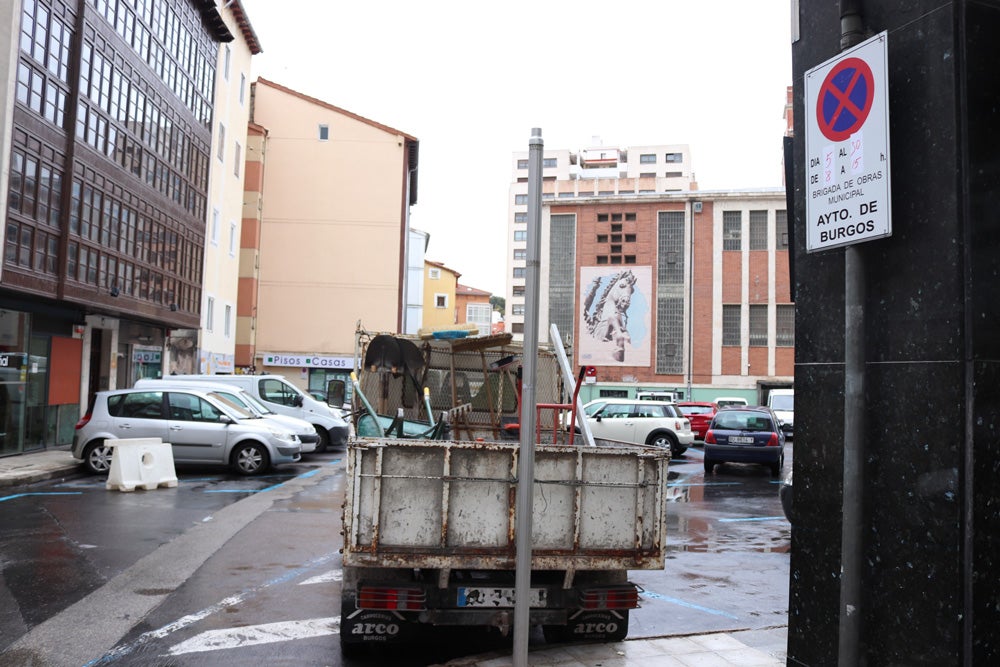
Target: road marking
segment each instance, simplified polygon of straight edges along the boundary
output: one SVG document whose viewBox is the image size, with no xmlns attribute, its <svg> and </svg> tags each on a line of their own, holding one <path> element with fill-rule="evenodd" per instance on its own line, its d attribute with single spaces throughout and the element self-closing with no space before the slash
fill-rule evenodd
<svg viewBox="0 0 1000 667">
<path fill-rule="evenodd" d="M 716 610 L 691 603 L 685 601 L 677 598 L 666 596 L 647 590 L 639 594 L 644 597 L 663 600 L 677 605 L 715 615 L 722 616 L 734 620 L 739 620 L 739 617 L 720 610 Z"/>
<path fill-rule="evenodd" d="M 305 585 L 330 582 L 337 582 L 342 581 L 342 570 L 332 570 L 322 574 L 311 578 L 299 583 L 299 585 Z"/>
<path fill-rule="evenodd" d="M 167 654 L 174 656 L 189 653 L 213 651 L 338 634 L 340 630 L 340 616 L 333 617 L 280 622 L 216 630 L 209 630 L 170 648 Z"/>
<path fill-rule="evenodd" d="M 302 574 L 306 571 L 318 565 L 322 565 L 336 557 L 331 553 L 308 561 L 304 566 L 283 574 L 275 578 L 229 597 L 199 611 L 181 618 L 158 629 L 146 632 L 131 642 L 114 648 L 100 658 L 88 663 L 84 667 L 95 665 L 109 664 L 131 653 L 152 640 L 161 639 L 175 632 L 183 629 L 209 616 L 252 597 L 270 587 L 284 583 Z"/>
<path fill-rule="evenodd" d="M 0 497 L 0 502 L 28 496 L 38 496 L 61 495 L 82 495 L 82 492 L 30 492 L 28 493 L 23 493 Z"/>
</svg>

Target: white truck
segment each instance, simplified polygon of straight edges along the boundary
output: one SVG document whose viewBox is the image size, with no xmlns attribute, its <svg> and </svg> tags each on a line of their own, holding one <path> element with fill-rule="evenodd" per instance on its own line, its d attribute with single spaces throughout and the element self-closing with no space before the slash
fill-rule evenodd
<svg viewBox="0 0 1000 667">
<path fill-rule="evenodd" d="M 506 635 L 513 625 L 516 551 L 515 530 L 519 444 L 511 439 L 518 415 L 519 355 L 508 334 L 450 341 L 415 341 L 425 364 L 416 369 L 416 355 L 385 373 L 367 362 L 353 401 L 359 435 L 347 446 L 341 625 L 342 650 L 407 641 L 424 625 L 493 626 Z M 538 354 L 536 386 L 540 433 L 535 450 L 532 539 L 530 623 L 542 626 L 547 639 L 621 640 L 627 635 L 629 610 L 639 606 L 639 588 L 628 581 L 628 569 L 663 569 L 666 545 L 665 509 L 668 450 L 597 441 L 593 447 L 584 444 L 579 434 L 570 446 L 571 433 L 556 427 L 562 388 L 555 354 Z M 441 373 L 465 374 L 473 400 L 460 405 L 456 387 L 438 388 L 438 395 L 455 397 L 432 407 L 431 390 L 421 403 L 416 387 L 405 386 Z M 428 410 L 450 410 L 450 432 L 427 419 Z M 423 429 L 451 437 L 441 439 L 403 436 Z M 383 414 L 377 426 L 369 413 Z"/>
</svg>

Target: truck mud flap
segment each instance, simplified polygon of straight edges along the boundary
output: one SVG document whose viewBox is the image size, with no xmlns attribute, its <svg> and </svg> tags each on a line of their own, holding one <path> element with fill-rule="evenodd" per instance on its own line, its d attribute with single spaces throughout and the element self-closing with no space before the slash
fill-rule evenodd
<svg viewBox="0 0 1000 667">
<path fill-rule="evenodd" d="M 340 640 L 342 644 L 377 646 L 405 643 L 413 641 L 417 633 L 416 624 L 407 619 L 405 614 L 392 610 L 379 610 L 357 609 L 353 598 L 342 600 L 342 611 L 340 625 Z"/>
<path fill-rule="evenodd" d="M 580 610 L 571 614 L 566 626 L 543 626 L 545 638 L 549 642 L 575 642 L 579 641 L 600 642 L 614 642 L 624 640 L 628 633 L 629 614 L 627 610 L 596 610 L 588 611 Z"/>
</svg>

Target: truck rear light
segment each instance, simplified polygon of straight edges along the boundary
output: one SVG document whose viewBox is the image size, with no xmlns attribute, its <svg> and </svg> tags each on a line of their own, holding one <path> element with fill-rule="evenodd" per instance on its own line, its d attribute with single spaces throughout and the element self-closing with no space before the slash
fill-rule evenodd
<svg viewBox="0 0 1000 667">
<path fill-rule="evenodd" d="M 704 442 L 708 444 L 716 444 L 716 439 L 713 430 L 708 430 L 704 438 Z"/>
<path fill-rule="evenodd" d="M 584 609 L 630 609 L 639 607 L 639 591 L 637 587 L 632 585 L 614 587 L 586 589 L 581 593 L 581 604 Z"/>
<path fill-rule="evenodd" d="M 779 445 L 778 437 L 776 433 L 772 433 L 769 440 L 767 444 L 770 447 Z"/>
<path fill-rule="evenodd" d="M 385 609 L 405 611 L 420 611 L 426 609 L 426 595 L 423 590 L 416 588 L 405 588 L 383 587 L 361 586 L 357 600 L 358 607 L 364 609 Z"/>
</svg>

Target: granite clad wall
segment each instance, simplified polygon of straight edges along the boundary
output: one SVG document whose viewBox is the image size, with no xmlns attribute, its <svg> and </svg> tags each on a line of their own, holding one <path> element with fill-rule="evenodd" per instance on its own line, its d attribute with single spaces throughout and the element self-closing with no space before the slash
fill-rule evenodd
<svg viewBox="0 0 1000 667">
<path fill-rule="evenodd" d="M 1000 2 L 864 1 L 863 20 L 869 34 L 888 30 L 893 237 L 861 244 L 866 267 L 865 497 L 862 650 L 866 665 L 995 665 L 1000 658 L 997 566 L 1000 559 L 1000 442 L 1000 371 L 1000 247 L 1000 85 L 994 69 L 1000 61 Z M 836 2 L 800 2 L 800 40 L 792 46 L 795 89 L 796 359 L 797 415 L 794 465 L 796 514 L 792 536 L 788 664 L 837 665 L 843 453 L 844 250 L 805 253 L 805 178 L 803 74 L 839 52 L 839 14 Z"/>
</svg>

